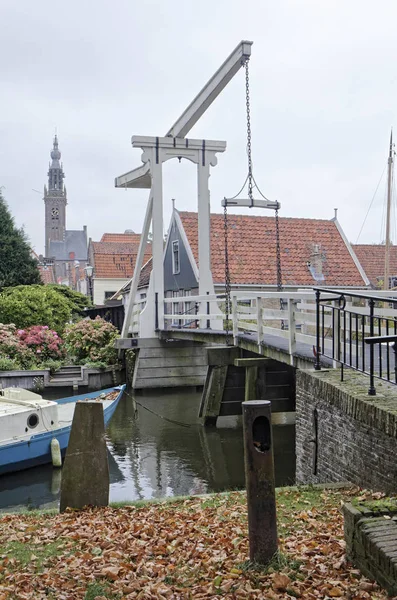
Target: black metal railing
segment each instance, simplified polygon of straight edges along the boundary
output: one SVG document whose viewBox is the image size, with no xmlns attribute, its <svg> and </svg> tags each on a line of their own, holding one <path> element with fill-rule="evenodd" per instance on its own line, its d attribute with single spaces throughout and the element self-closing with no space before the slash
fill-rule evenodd
<svg viewBox="0 0 397 600">
<path fill-rule="evenodd" d="M 125 311 L 124 307 L 121 303 L 117 305 L 102 306 L 98 306 L 91 308 L 86 308 L 82 314 L 86 317 L 91 317 L 89 318 L 94 319 L 99 316 L 107 321 L 112 323 L 121 332 L 123 326 L 124 316 Z"/>
<path fill-rule="evenodd" d="M 397 298 L 382 296 L 372 293 L 364 293 L 345 291 L 340 291 L 323 288 L 314 288 L 316 299 L 316 331 L 315 370 L 321 370 L 321 357 L 326 357 L 341 366 L 341 377 L 343 381 L 344 366 L 368 375 L 370 379 L 368 392 L 371 396 L 376 394 L 374 382 L 375 378 L 397 384 L 397 369 L 396 354 L 397 332 L 397 318 L 386 314 L 385 307 L 397 308 Z"/>
</svg>

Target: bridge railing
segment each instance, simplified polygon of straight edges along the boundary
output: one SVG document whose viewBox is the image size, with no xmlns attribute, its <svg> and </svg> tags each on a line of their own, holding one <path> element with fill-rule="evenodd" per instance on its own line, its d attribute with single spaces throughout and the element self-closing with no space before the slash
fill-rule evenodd
<svg viewBox="0 0 397 600">
<path fill-rule="evenodd" d="M 316 297 L 314 292 L 309 290 L 295 292 L 263 292 L 255 294 L 246 294 L 236 293 L 232 294 L 232 313 L 233 333 L 235 337 L 241 334 L 248 334 L 255 337 L 259 347 L 267 341 L 284 339 L 290 355 L 295 355 L 297 343 L 309 344 L 312 348 L 316 340 Z M 324 340 L 325 346 L 332 344 L 329 340 Z M 326 316 L 325 321 L 330 318 Z"/>
<path fill-rule="evenodd" d="M 224 301 L 224 294 L 216 295 L 208 295 L 182 296 L 177 296 L 164 299 L 164 316 L 166 328 L 203 328 L 210 329 L 210 325 L 211 319 L 215 316 L 221 327 L 225 317 L 221 309 L 222 301 Z"/>
<path fill-rule="evenodd" d="M 133 309 L 132 315 L 132 319 L 130 331 L 133 337 L 139 335 L 140 327 L 140 315 L 142 311 L 146 305 L 146 298 L 140 300 L 135 302 Z"/>
<path fill-rule="evenodd" d="M 369 394 L 373 396 L 376 392 L 374 384 L 375 378 L 397 384 L 396 344 L 397 336 L 397 292 L 393 291 L 361 293 L 357 292 L 319 288 L 315 288 L 316 300 L 316 354 L 315 367 L 318 371 L 321 367 L 321 355 L 330 358 L 334 364 L 341 365 L 341 376 L 343 380 L 343 370 L 344 366 L 369 375 L 370 379 Z M 324 344 L 327 338 L 331 340 L 331 346 Z"/>
</svg>

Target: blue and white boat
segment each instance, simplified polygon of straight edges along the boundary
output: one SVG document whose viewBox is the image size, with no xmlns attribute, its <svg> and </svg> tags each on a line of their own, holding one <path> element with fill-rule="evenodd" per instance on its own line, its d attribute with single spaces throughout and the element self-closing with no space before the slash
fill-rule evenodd
<svg viewBox="0 0 397 600">
<path fill-rule="evenodd" d="M 21 388 L 6 388 L 0 391 L 0 474 L 17 471 L 52 461 L 51 448 L 51 443 L 54 438 L 58 441 L 61 453 L 65 454 L 69 440 L 74 411 L 76 402 L 89 401 L 97 401 L 103 403 L 104 421 L 106 427 L 114 413 L 126 387 L 126 385 L 116 387 L 61 399 L 56 401 L 46 400 L 39 395 Z"/>
</svg>

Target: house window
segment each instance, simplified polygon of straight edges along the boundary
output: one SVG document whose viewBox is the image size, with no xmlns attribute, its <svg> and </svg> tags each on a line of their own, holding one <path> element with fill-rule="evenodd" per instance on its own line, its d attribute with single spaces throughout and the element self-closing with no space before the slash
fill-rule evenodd
<svg viewBox="0 0 397 600">
<path fill-rule="evenodd" d="M 184 322 L 184 321 L 176 316 L 180 315 L 184 314 L 184 301 L 183 303 L 184 290 L 177 291 L 173 291 L 172 296 L 176 301 L 172 303 L 172 313 L 176 317 L 172 319 L 172 326 L 177 327 L 182 327 Z"/>
<path fill-rule="evenodd" d="M 172 242 L 172 260 L 173 274 L 179 274 L 180 272 L 180 266 L 179 245 L 179 241 L 177 240 Z"/>
<path fill-rule="evenodd" d="M 397 276 L 393 275 L 395 276 L 389 276 L 389 289 L 395 289 L 397 286 Z"/>
<path fill-rule="evenodd" d="M 115 293 L 114 291 L 105 291 L 105 300 L 106 300 L 112 297 Z"/>
</svg>

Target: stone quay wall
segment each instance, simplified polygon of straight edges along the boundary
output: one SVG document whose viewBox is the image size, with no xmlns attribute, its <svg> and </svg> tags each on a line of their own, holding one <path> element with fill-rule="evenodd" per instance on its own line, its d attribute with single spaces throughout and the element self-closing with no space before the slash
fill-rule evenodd
<svg viewBox="0 0 397 600">
<path fill-rule="evenodd" d="M 348 481 L 362 487 L 388 492 L 397 492 L 397 387 L 383 382 L 376 382 L 377 396 L 368 396 L 369 377 L 352 371 L 345 372 L 345 382 L 340 382 L 340 370 L 306 371 L 297 370 L 296 385 L 296 482 L 300 484 Z"/>
</svg>

